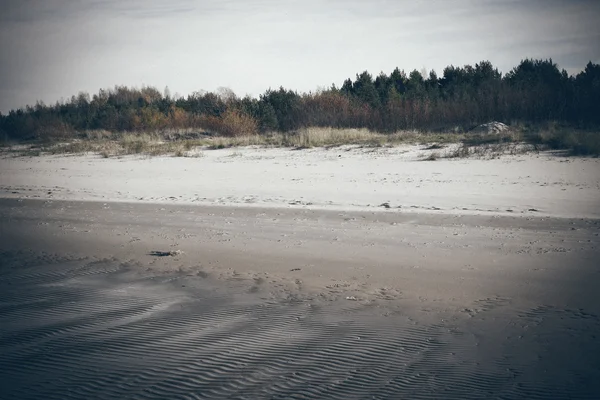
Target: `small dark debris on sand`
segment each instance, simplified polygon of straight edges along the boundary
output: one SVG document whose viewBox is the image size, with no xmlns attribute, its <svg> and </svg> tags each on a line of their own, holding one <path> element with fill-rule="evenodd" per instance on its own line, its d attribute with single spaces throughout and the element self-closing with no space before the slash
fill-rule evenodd
<svg viewBox="0 0 600 400">
<path fill-rule="evenodd" d="M 181 251 L 179 250 L 175 250 L 171 251 L 153 251 L 149 253 L 149 255 L 157 257 L 161 257 L 174 256 L 181 254 Z"/>
</svg>

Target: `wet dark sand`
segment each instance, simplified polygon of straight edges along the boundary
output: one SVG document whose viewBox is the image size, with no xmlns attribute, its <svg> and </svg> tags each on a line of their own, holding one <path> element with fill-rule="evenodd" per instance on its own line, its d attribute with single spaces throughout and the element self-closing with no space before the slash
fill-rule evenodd
<svg viewBox="0 0 600 400">
<path fill-rule="evenodd" d="M 347 212 L 112 203 L 0 200 L 0 399 L 182 398 L 313 399 L 441 399 L 497 398 L 506 399 L 595 399 L 600 397 L 600 220 L 419 214 Z"/>
</svg>

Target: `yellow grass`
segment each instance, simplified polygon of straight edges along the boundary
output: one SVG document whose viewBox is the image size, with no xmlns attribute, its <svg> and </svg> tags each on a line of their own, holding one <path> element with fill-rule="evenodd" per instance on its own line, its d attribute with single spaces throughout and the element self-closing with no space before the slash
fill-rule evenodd
<svg viewBox="0 0 600 400">
<path fill-rule="evenodd" d="M 56 143 L 39 148 L 39 153 L 64 154 L 95 153 L 105 157 L 111 157 L 135 154 L 148 156 L 171 155 L 179 157 L 197 156 L 199 149 L 217 149 L 250 146 L 305 148 L 356 145 L 371 147 L 392 146 L 400 144 L 431 144 L 464 143 L 470 146 L 485 145 L 487 141 L 515 143 L 521 141 L 521 137 L 498 136 L 480 137 L 475 135 L 454 133 L 438 133 L 411 131 L 404 131 L 388 134 L 378 133 L 363 129 L 345 129 L 313 127 L 287 133 L 272 133 L 241 136 L 200 136 L 197 132 L 171 131 L 147 133 L 117 133 L 111 134 L 105 131 L 93 131 L 83 135 L 84 139 L 65 143 Z M 201 138 L 189 138 L 195 136 Z"/>
</svg>

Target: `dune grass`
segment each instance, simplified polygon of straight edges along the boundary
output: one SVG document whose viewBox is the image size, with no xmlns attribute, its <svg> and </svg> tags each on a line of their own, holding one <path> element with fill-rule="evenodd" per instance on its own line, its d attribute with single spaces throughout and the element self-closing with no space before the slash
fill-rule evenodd
<svg viewBox="0 0 600 400">
<path fill-rule="evenodd" d="M 208 149 L 215 149 L 255 145 L 259 146 L 286 147 L 298 149 L 321 147 L 332 147 L 346 145 L 359 145 L 371 147 L 391 146 L 406 143 L 419 143 L 433 141 L 444 143 L 451 143 L 461 139 L 461 135 L 450 133 L 440 134 L 411 131 L 405 131 L 388 134 L 373 132 L 366 129 L 344 129 L 312 127 L 284 134 L 278 133 L 241 137 L 219 137 L 208 139 Z M 207 140 L 199 142 L 206 145 Z"/>
<path fill-rule="evenodd" d="M 189 130 L 169 131 L 146 133 L 113 133 L 106 131 L 88 131 L 80 134 L 79 139 L 68 142 L 58 142 L 34 143 L 24 150 L 22 146 L 12 152 L 23 155 L 35 156 L 43 154 L 75 154 L 94 153 L 106 158 L 130 155 L 192 157 L 201 156 L 201 150 L 209 150 L 250 146 L 273 147 L 282 147 L 300 149 L 349 145 L 357 145 L 367 147 L 395 146 L 401 144 L 415 144 L 428 145 L 427 150 L 436 150 L 435 154 L 427 159 L 432 161 L 439 158 L 463 158 L 470 157 L 491 158 L 506 154 L 516 154 L 547 149 L 560 150 L 569 155 L 600 155 L 600 132 L 568 130 L 555 128 L 551 129 L 525 129 L 521 127 L 498 134 L 457 133 L 453 132 L 436 133 L 432 132 L 404 131 L 387 134 L 373 132 L 366 129 L 342 129 L 313 127 L 287 133 L 272 133 L 241 136 L 214 136 Z M 11 151 L 11 146 L 5 147 L 3 151 Z M 456 145 L 444 150 L 449 144 Z"/>
</svg>

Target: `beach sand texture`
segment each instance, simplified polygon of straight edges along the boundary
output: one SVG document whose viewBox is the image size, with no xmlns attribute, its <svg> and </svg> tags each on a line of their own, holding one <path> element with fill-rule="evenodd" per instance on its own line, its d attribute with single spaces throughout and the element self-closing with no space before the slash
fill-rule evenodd
<svg viewBox="0 0 600 400">
<path fill-rule="evenodd" d="M 13 399 L 165 399 L 481 399 L 597 399 L 600 393 L 600 278 L 599 159 L 560 158 L 549 154 L 509 156 L 493 160 L 461 160 L 415 161 L 414 148 L 398 149 L 317 149 L 298 151 L 279 149 L 208 150 L 202 158 L 102 159 L 96 156 L 0 158 L 0 398 Z"/>
</svg>

